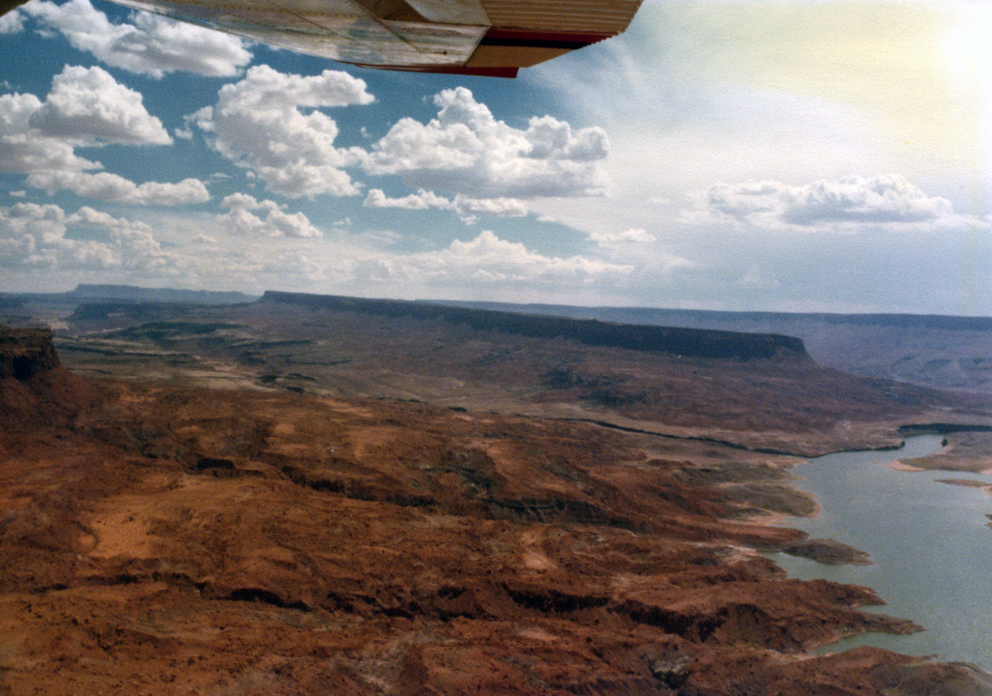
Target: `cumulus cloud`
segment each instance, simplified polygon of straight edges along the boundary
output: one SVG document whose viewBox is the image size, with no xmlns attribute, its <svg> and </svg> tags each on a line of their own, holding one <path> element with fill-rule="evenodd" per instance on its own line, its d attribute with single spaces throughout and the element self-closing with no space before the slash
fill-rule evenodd
<svg viewBox="0 0 992 696">
<path fill-rule="evenodd" d="M 269 200 L 259 201 L 250 195 L 239 193 L 228 195 L 221 203 L 221 207 L 230 209 L 228 213 L 218 216 L 220 222 L 232 235 L 243 236 L 277 238 L 281 237 L 300 238 L 320 237 L 320 231 L 314 227 L 303 213 L 287 214 L 276 202 Z M 250 211 L 264 211 L 265 215 L 264 219 Z"/>
<path fill-rule="evenodd" d="M 243 80 L 220 88 L 216 105 L 198 111 L 189 118 L 209 135 L 212 146 L 223 155 L 240 166 L 246 167 L 264 181 L 270 190 L 288 197 L 314 196 L 319 194 L 356 195 L 360 190 L 343 168 L 361 162 L 366 154 L 359 148 L 338 149 L 333 144 L 339 132 L 335 121 L 317 109 L 371 103 L 375 98 L 366 91 L 366 83 L 341 71 L 326 70 L 320 75 L 307 77 L 282 73 L 261 64 L 250 69 Z M 302 108 L 315 109 L 304 114 Z"/>
<path fill-rule="evenodd" d="M 111 143 L 129 145 L 164 145 L 173 143 L 158 117 L 151 116 L 143 106 L 141 94 L 117 82 L 109 73 L 98 67 L 65 66 L 60 74 L 56 75 L 46 100 L 30 117 L 29 125 L 44 136 L 56 138 L 65 143 L 91 146 Z"/>
<path fill-rule="evenodd" d="M 524 217 L 529 213 L 526 203 L 516 199 L 503 197 L 493 198 L 472 198 L 463 194 L 457 194 L 454 200 L 455 209 L 464 220 L 474 218 L 482 214 L 504 217 Z"/>
<path fill-rule="evenodd" d="M 12 11 L 0 17 L 0 35 L 10 35 L 18 33 L 23 30 L 24 24 L 24 17 L 19 11 Z"/>
<path fill-rule="evenodd" d="M 114 144 L 138 146 L 168 144 L 172 142 L 159 120 L 145 111 L 140 94 L 116 82 L 112 76 L 99 67 L 87 68 L 67 66 L 54 78 L 52 89 L 44 102 L 30 94 L 0 94 L 0 172 L 27 174 L 26 185 L 53 193 L 60 189 L 70 190 L 83 197 L 128 204 L 179 205 L 208 201 L 210 196 L 203 182 L 190 178 L 177 183 L 147 182 L 139 185 L 116 174 L 93 171 L 102 169 L 102 164 L 77 156 L 74 148 L 82 146 L 92 147 Z"/>
<path fill-rule="evenodd" d="M 814 225 L 822 222 L 903 223 L 932 221 L 951 215 L 953 211 L 951 203 L 943 198 L 926 196 L 923 192 L 898 174 L 865 179 L 858 177 L 849 177 L 836 182 L 821 181 L 804 187 L 791 193 L 782 217 L 786 222 L 802 225 Z"/>
<path fill-rule="evenodd" d="M 804 186 L 792 186 L 773 181 L 751 182 L 737 185 L 719 184 L 712 186 L 701 198 L 705 213 L 715 218 L 765 227 L 856 229 L 865 226 L 881 226 L 932 225 L 957 219 L 950 202 L 943 198 L 928 196 L 900 175 L 892 174 L 872 178 L 846 177 L 836 181 L 820 181 Z"/>
<path fill-rule="evenodd" d="M 0 94 L 0 171 L 20 174 L 49 169 L 64 171 L 76 171 L 101 168 L 101 164 L 76 156 L 72 144 L 53 137 L 47 137 L 30 126 L 32 116 L 41 110 L 43 103 L 32 94 Z"/>
<path fill-rule="evenodd" d="M 466 282 L 542 284 L 577 283 L 586 285 L 609 278 L 625 277 L 633 271 L 633 267 L 580 256 L 565 258 L 549 257 L 527 249 L 524 244 L 503 240 L 491 231 L 484 230 L 472 240 L 466 241 L 455 240 L 444 250 L 413 255 L 405 261 L 429 277 L 442 278 L 447 282 Z"/>
<path fill-rule="evenodd" d="M 409 210 L 426 210 L 432 208 L 451 209 L 453 202 L 449 199 L 420 188 L 417 193 L 398 198 L 390 198 L 380 189 L 371 189 L 363 203 L 364 207 L 377 208 L 397 208 Z"/>
<path fill-rule="evenodd" d="M 414 253 L 396 253 L 384 251 L 377 235 L 347 236 L 329 240 L 327 251 L 315 248 L 306 249 L 288 244 L 270 252 L 265 259 L 251 253 L 261 274 L 277 271 L 299 277 L 301 273 L 314 283 L 340 288 L 362 288 L 367 292 L 381 292 L 383 288 L 414 290 L 420 293 L 448 287 L 463 291 L 467 288 L 486 288 L 486 292 L 528 293 L 541 289 L 557 292 L 566 286 L 571 292 L 577 289 L 600 287 L 611 288 L 629 279 L 634 270 L 632 266 L 579 256 L 567 257 L 547 256 L 529 249 L 523 244 L 502 239 L 487 229 L 467 241 L 456 240 L 443 249 Z"/>
<path fill-rule="evenodd" d="M 645 230 L 641 228 L 632 228 L 625 231 L 618 233 L 595 232 L 589 235 L 589 239 L 601 246 L 607 247 L 625 244 L 642 244 L 656 242 L 656 237 Z"/>
<path fill-rule="evenodd" d="M 55 270 L 104 269 L 147 270 L 161 267 L 172 262 L 172 257 L 163 251 L 147 225 L 84 207 L 69 216 L 60 206 L 19 203 L 8 208 L 0 208 L 0 267 L 11 268 L 41 267 Z M 99 239 L 79 240 L 66 237 L 66 231 L 73 228 L 86 230 Z"/>
<path fill-rule="evenodd" d="M 548 116 L 531 118 L 527 130 L 514 128 L 496 119 L 485 105 L 476 101 L 469 89 L 458 87 L 435 95 L 434 102 L 439 109 L 437 117 L 425 125 L 409 117 L 399 120 L 374 147 L 364 167 L 371 174 L 400 174 L 407 184 L 444 190 L 482 198 L 599 195 L 605 192 L 606 178 L 601 164 L 610 149 L 605 131 L 597 127 L 573 130 L 569 124 Z"/>
<path fill-rule="evenodd" d="M 27 185 L 52 193 L 61 189 L 69 190 L 82 197 L 105 201 L 141 205 L 175 206 L 207 202 L 210 198 L 210 194 L 202 181 L 192 178 L 185 179 L 177 183 L 147 182 L 139 185 L 118 175 L 104 172 L 95 173 L 67 171 L 45 171 L 30 174 L 27 178 Z"/>
<path fill-rule="evenodd" d="M 239 75 L 252 58 L 247 42 L 237 37 L 183 22 L 179 22 L 146 12 L 138 12 L 133 15 L 133 24 L 113 24 L 104 13 L 94 8 L 89 0 L 71 0 L 61 5 L 46 1 L 36 1 L 23 6 L 22 11 L 35 17 L 46 26 L 63 34 L 75 48 L 88 52 L 107 65 L 158 78 L 172 72 L 185 71 L 213 77 L 227 77 Z"/>
<path fill-rule="evenodd" d="M 367 208 L 398 208 L 410 210 L 424 210 L 435 208 L 455 211 L 464 222 L 473 225 L 481 214 L 505 217 L 522 217 L 528 214 L 527 206 L 524 202 L 510 198 L 478 199 L 459 194 L 452 200 L 420 188 L 416 193 L 399 198 L 389 198 L 381 189 L 371 189 L 363 204 Z"/>
</svg>

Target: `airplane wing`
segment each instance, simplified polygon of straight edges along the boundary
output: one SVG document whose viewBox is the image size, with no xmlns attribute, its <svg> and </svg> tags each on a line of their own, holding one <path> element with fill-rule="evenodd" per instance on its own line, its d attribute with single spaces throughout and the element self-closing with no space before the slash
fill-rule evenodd
<svg viewBox="0 0 992 696">
<path fill-rule="evenodd" d="M 400 70 L 514 77 L 520 67 L 528 67 L 621 33 L 633 18 L 643 0 L 263 0 L 113 0 L 119 4 L 206 26 L 275 46 L 361 66 Z M 0 10 L 7 11 L 22 3 L 18 0 L 0 0 Z"/>
</svg>

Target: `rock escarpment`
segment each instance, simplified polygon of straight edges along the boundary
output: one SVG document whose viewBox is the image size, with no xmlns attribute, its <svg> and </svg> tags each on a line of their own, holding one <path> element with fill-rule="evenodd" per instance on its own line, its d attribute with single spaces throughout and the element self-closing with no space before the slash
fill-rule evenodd
<svg viewBox="0 0 992 696">
<path fill-rule="evenodd" d="M 312 308 L 327 309 L 398 318 L 403 317 L 441 321 L 468 326 L 477 330 L 490 330 L 512 335 L 549 339 L 570 339 L 586 345 L 665 353 L 688 357 L 749 360 L 771 358 L 782 355 L 797 359 L 809 359 L 801 339 L 780 335 L 609 323 L 591 319 L 577 319 L 500 311 L 483 310 L 416 302 L 266 291 L 260 302 L 292 304 Z"/>
<path fill-rule="evenodd" d="M 60 363 L 55 349 L 51 330 L 39 328 L 35 329 L 13 329 L 0 325 L 0 379 L 13 378 L 20 381 L 25 381 L 36 375 L 59 367 Z"/>
<path fill-rule="evenodd" d="M 61 366 L 54 344 L 51 330 L 46 328 L 16 329 L 0 326 L 0 421 L 5 431 L 32 427 L 40 422 L 62 422 L 95 400 L 99 391 L 96 386 L 77 377 Z"/>
</svg>

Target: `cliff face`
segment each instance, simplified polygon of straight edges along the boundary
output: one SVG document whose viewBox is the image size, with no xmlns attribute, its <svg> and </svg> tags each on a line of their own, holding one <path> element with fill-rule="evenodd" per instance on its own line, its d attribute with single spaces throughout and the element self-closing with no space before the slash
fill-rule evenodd
<svg viewBox="0 0 992 696">
<path fill-rule="evenodd" d="M 25 381 L 36 375 L 59 367 L 60 363 L 53 343 L 52 332 L 48 329 L 13 329 L 0 325 L 0 379 L 13 378 L 20 381 Z"/>
<path fill-rule="evenodd" d="M 53 341 L 52 332 L 48 329 L 16 329 L 0 326 L 0 431 L 29 430 L 41 425 L 64 424 L 75 414 L 99 398 L 100 388 L 74 375 L 61 366 Z"/>
</svg>

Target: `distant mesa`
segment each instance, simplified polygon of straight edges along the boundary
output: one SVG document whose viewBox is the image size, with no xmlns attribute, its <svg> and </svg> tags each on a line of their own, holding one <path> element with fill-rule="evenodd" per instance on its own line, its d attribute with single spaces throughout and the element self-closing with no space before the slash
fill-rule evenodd
<svg viewBox="0 0 992 696">
<path fill-rule="evenodd" d="M 146 288 L 134 286 L 118 285 L 79 284 L 73 291 L 64 294 L 82 301 L 105 300 L 124 302 L 164 302 L 210 304 L 234 304 L 250 302 L 258 298 L 240 292 L 226 291 L 186 290 L 163 288 Z"/>
<path fill-rule="evenodd" d="M 26 303 L 49 303 L 76 305 L 87 303 L 112 303 L 125 304 L 160 303 L 206 305 L 224 305 L 249 303 L 258 299 L 257 295 L 250 295 L 234 291 L 216 291 L 161 288 L 147 288 L 135 286 L 107 284 L 80 284 L 72 291 L 57 293 L 8 293 L 7 297 L 0 296 L 0 310 L 5 307 L 4 302 L 16 303 L 9 307 L 18 307 Z"/>
<path fill-rule="evenodd" d="M 783 326 L 794 332 L 796 324 L 807 323 L 820 327 L 845 325 L 941 331 L 992 331 L 992 317 L 903 314 L 856 314 L 753 311 L 732 311 L 638 307 L 594 307 L 532 303 L 524 305 L 498 302 L 442 300 L 434 303 L 443 305 L 507 311 L 523 310 L 528 313 L 582 318 L 592 312 L 608 315 L 612 320 L 624 323 L 677 326 L 704 328 L 739 325 L 743 320 L 754 326 Z"/>
<path fill-rule="evenodd" d="M 780 357 L 809 360 L 802 339 L 782 335 L 640 325 L 615 324 L 594 319 L 581 319 L 468 308 L 417 301 L 384 300 L 270 291 L 266 291 L 259 302 L 289 304 L 315 309 L 359 313 L 393 318 L 406 317 L 421 320 L 433 320 L 468 326 L 476 330 L 545 339 L 559 338 L 577 341 L 585 345 L 664 353 L 694 358 L 754 360 Z"/>
<path fill-rule="evenodd" d="M 22 299 L 15 297 L 9 297 L 4 295 L 0 295 L 0 311 L 8 311 L 21 309 L 23 307 L 24 303 Z"/>
</svg>

